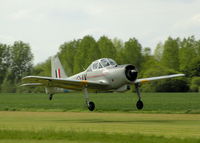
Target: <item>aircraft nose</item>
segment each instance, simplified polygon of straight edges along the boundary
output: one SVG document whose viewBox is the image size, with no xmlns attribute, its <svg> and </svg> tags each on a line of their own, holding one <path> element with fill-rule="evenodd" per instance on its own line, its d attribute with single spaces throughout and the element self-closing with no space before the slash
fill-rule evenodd
<svg viewBox="0 0 200 143">
<path fill-rule="evenodd" d="M 136 80 L 137 76 L 138 73 L 136 68 L 134 67 L 136 66 L 131 65 L 127 65 L 125 68 L 125 73 L 126 77 L 130 82 L 131 80 L 131 82 Z"/>
</svg>

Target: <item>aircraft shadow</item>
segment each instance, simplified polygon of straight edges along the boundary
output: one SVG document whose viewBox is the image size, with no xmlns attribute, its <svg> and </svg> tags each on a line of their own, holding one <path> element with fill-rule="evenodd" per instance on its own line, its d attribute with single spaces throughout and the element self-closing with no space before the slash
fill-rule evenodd
<svg viewBox="0 0 200 143">
<path fill-rule="evenodd" d="M 57 122 L 64 122 L 79 123 L 169 123 L 180 122 L 180 120 L 107 120 L 91 119 L 86 119 L 84 120 L 52 120 L 50 121 Z M 183 121 L 182 119 L 181 122 Z"/>
</svg>

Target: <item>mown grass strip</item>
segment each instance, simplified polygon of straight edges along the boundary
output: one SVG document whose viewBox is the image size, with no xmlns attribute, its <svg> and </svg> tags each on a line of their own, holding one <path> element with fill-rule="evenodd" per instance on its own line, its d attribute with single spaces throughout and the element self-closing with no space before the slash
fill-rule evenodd
<svg viewBox="0 0 200 143">
<path fill-rule="evenodd" d="M 85 141 L 92 142 L 96 142 L 96 141 L 104 143 L 131 143 L 137 142 L 138 143 L 188 143 L 200 143 L 200 139 L 191 138 L 187 138 L 183 139 L 173 137 L 169 138 L 166 138 L 162 136 L 147 136 L 139 134 L 109 134 L 101 132 L 93 132 L 87 131 L 83 132 L 73 131 L 56 131 L 50 130 L 30 131 L 10 130 L 0 130 L 0 139 L 3 140 L 30 140 L 59 140 L 80 141 L 87 142 Z"/>
<path fill-rule="evenodd" d="M 187 113 L 200 114 L 200 103 L 199 105 L 200 98 L 199 93 L 142 93 L 143 98 L 142 99 L 144 103 L 144 109 L 139 111 L 137 109 L 135 105 L 138 99 L 137 94 L 128 92 L 126 93 L 101 93 L 97 94 L 93 93 L 90 93 L 90 100 L 94 101 L 96 106 L 95 112 L 121 112 L 158 113 Z M 12 94 L 8 94 L 0 93 L 0 111 L 58 111 L 62 112 L 69 111 L 88 111 L 81 93 L 77 93 L 57 94 L 55 95 L 53 100 L 51 101 L 48 100 L 48 96 L 45 94 L 18 94 L 20 93 Z"/>
</svg>

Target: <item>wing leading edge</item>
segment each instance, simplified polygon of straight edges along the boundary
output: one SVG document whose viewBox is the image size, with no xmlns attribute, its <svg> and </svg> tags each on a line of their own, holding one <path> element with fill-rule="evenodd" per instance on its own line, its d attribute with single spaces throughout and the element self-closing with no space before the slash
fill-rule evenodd
<svg viewBox="0 0 200 143">
<path fill-rule="evenodd" d="M 168 75 L 162 76 L 154 77 L 146 78 L 138 79 L 133 83 L 143 83 L 155 80 L 164 79 L 176 77 L 185 76 L 185 74 L 174 74 L 172 75 Z"/>
<path fill-rule="evenodd" d="M 109 86 L 108 85 L 107 83 L 99 82 L 84 80 L 77 80 L 57 78 L 46 77 L 38 76 L 27 76 L 22 79 L 23 84 L 20 86 L 40 86 L 55 87 L 68 89 L 77 90 L 82 90 L 84 86 L 90 89 L 105 89 Z"/>
</svg>

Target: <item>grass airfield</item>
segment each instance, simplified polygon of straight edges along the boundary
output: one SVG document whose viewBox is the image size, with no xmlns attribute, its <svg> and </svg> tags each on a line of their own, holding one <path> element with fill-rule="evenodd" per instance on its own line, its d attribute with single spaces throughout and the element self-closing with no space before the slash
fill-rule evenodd
<svg viewBox="0 0 200 143">
<path fill-rule="evenodd" d="M 126 142 L 149 143 L 165 143 L 169 142 L 176 143 L 200 143 L 200 116 L 199 112 L 200 106 L 200 96 L 198 93 L 194 94 L 189 93 L 183 94 L 176 93 L 152 94 L 144 94 L 145 107 L 143 111 L 137 111 L 135 108 L 135 101 L 137 101 L 137 97 L 129 93 L 123 94 L 101 94 L 91 97 L 97 106 L 96 112 L 89 112 L 83 105 L 83 101 L 81 96 L 77 96 L 72 94 L 60 95 L 55 97 L 54 101 L 48 101 L 47 96 L 35 94 L 28 95 L 6 94 L 0 94 L 0 143 L 22 142 L 39 143 L 53 142 L 60 143 L 64 142 L 79 143 L 96 143 L 117 142 L 122 143 Z"/>
<path fill-rule="evenodd" d="M 55 142 L 55 140 L 60 141 L 79 142 L 84 142 L 97 141 L 98 142 L 109 141 L 110 137 L 114 139 L 109 142 L 124 142 L 113 138 L 117 137 L 126 138 L 126 142 L 133 142 L 134 138 L 142 138 L 141 142 L 146 139 L 149 140 L 154 137 L 159 142 L 172 140 L 174 139 L 180 142 L 185 142 L 189 141 L 200 142 L 200 114 L 148 114 L 126 113 L 101 113 L 79 112 L 26 112 L 0 111 L 0 142 L 6 142 L 18 140 L 29 140 L 33 142 L 38 142 L 44 140 Z M 78 136 L 76 141 L 76 136 Z M 138 139 L 137 142 L 140 142 Z"/>
</svg>

